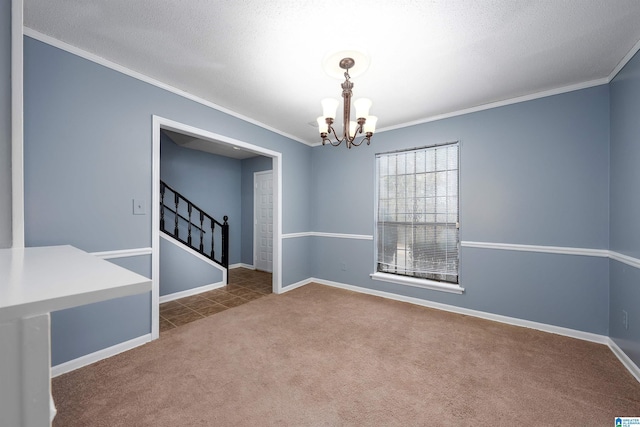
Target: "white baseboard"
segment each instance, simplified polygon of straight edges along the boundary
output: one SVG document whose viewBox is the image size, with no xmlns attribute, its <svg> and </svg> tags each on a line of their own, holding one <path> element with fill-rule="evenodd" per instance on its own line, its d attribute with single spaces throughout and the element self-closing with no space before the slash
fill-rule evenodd
<svg viewBox="0 0 640 427">
<path fill-rule="evenodd" d="M 626 354 L 615 342 L 613 339 L 609 338 L 608 344 L 611 350 L 632 375 L 640 382 L 640 369 Z"/>
<path fill-rule="evenodd" d="M 557 326 L 506 316 L 464 308 L 411 297 L 404 296 L 387 292 L 374 290 L 356 286 L 314 278 L 306 280 L 307 284 L 312 282 L 366 294 L 378 296 L 390 299 L 441 310 L 481 318 L 511 325 L 529 328 L 592 342 L 603 344 L 609 344 L 609 337 L 601 335 Z"/>
<path fill-rule="evenodd" d="M 318 279 L 309 278 L 286 286 L 281 288 L 281 294 L 285 293 L 313 282 L 315 282 L 320 283 Z"/>
<path fill-rule="evenodd" d="M 115 345 L 77 358 L 52 367 L 51 370 L 51 377 L 53 378 L 63 374 L 89 365 L 96 362 L 116 355 L 147 343 L 152 340 L 151 334 L 147 334 Z"/>
<path fill-rule="evenodd" d="M 255 270 L 255 267 L 252 265 L 241 263 L 237 263 L 235 264 L 229 265 L 229 269 L 243 268 L 253 270 Z"/>
<path fill-rule="evenodd" d="M 186 297 L 195 295 L 212 290 L 224 287 L 226 283 L 222 282 L 218 282 L 216 283 L 202 286 L 162 296 L 159 297 L 159 302 L 160 304 L 174 300 Z"/>
</svg>

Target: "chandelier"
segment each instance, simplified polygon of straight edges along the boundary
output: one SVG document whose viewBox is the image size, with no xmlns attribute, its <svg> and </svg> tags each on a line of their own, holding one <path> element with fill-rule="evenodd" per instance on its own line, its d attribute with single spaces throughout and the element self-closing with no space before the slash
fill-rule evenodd
<svg viewBox="0 0 640 427">
<path fill-rule="evenodd" d="M 369 112 L 372 102 L 366 98 L 360 98 L 354 102 L 357 121 L 350 121 L 352 89 L 354 85 L 350 80 L 349 70 L 355 65 L 355 60 L 350 57 L 346 57 L 339 61 L 339 67 L 345 70 L 344 74 L 345 80 L 342 84 L 343 110 L 343 131 L 341 137 L 339 137 L 333 126 L 339 101 L 332 98 L 326 98 L 322 100 L 323 116 L 318 117 L 317 121 L 323 146 L 327 143 L 337 146 L 344 142 L 349 149 L 353 146 L 359 146 L 366 140 L 368 146 L 374 133 L 377 120 L 377 116 L 369 116 Z M 356 143 L 356 138 L 363 133 L 365 135 Z M 331 141 L 330 134 L 333 134 L 335 141 Z"/>
</svg>

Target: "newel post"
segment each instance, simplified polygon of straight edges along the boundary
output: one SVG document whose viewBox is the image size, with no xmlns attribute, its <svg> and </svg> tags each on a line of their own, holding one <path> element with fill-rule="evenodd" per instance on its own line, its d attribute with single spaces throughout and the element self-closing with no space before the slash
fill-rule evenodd
<svg viewBox="0 0 640 427">
<path fill-rule="evenodd" d="M 229 262 L 228 264 L 229 248 L 229 231 L 228 216 L 225 215 L 223 218 L 224 222 L 222 226 L 222 266 L 228 269 Z"/>
</svg>

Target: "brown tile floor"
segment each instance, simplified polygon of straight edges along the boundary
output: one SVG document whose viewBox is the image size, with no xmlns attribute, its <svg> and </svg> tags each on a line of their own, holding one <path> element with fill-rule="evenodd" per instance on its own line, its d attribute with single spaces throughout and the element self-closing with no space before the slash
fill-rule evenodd
<svg viewBox="0 0 640 427">
<path fill-rule="evenodd" d="M 229 284 L 225 287 L 160 304 L 160 329 L 161 333 L 188 323 L 243 304 L 272 293 L 272 274 L 243 268 L 229 269 Z"/>
</svg>

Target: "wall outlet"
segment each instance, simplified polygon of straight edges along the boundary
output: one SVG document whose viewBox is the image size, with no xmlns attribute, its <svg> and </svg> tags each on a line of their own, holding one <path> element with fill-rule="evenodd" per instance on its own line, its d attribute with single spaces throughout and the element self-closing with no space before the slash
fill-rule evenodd
<svg viewBox="0 0 640 427">
<path fill-rule="evenodd" d="M 624 310 L 622 310 L 622 322 L 625 329 L 628 329 L 629 326 L 628 321 L 628 313 Z"/>
</svg>

